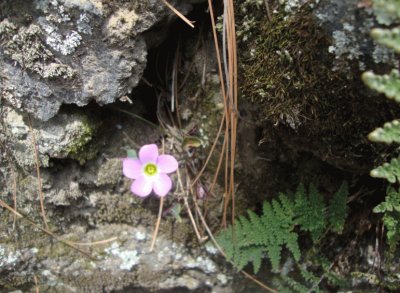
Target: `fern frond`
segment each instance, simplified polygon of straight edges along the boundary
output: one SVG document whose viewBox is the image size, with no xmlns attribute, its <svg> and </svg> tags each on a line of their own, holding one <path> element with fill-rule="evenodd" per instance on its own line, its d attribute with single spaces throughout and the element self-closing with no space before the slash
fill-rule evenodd
<svg viewBox="0 0 400 293">
<path fill-rule="evenodd" d="M 309 292 L 309 288 L 308 288 L 302 284 L 292 278 L 288 276 L 282 276 L 284 283 L 292 289 L 292 292 L 304 293 Z"/>
<path fill-rule="evenodd" d="M 382 142 L 388 144 L 390 144 L 394 142 L 396 143 L 400 143 L 400 121 L 398 120 L 393 120 L 395 121 L 385 123 L 383 127 L 384 128 L 378 128 L 376 129 L 368 135 L 369 140 L 370 140 L 374 142 Z"/>
<path fill-rule="evenodd" d="M 260 269 L 262 257 L 267 257 L 271 264 L 272 270 L 276 272 L 279 270 L 281 259 L 281 253 L 284 247 L 291 253 L 295 261 L 299 262 L 301 258 L 301 253 L 298 241 L 298 233 L 294 230 L 297 225 L 304 231 L 309 231 L 315 242 L 326 228 L 327 217 L 324 211 L 326 208 L 323 200 L 323 196 L 319 193 L 315 186 L 310 185 L 308 195 L 303 185 L 298 186 L 294 200 L 282 193 L 279 195 L 278 199 L 274 199 L 270 202 L 266 201 L 263 204 L 262 215 L 256 215 L 253 211 L 248 211 L 247 216 L 240 216 L 235 222 L 234 226 L 221 231 L 216 237 L 217 241 L 223 249 L 228 259 L 239 270 L 243 269 L 248 263 L 252 263 L 255 273 Z M 345 201 L 347 196 L 347 186 L 343 184 L 341 188 L 334 197 L 336 200 L 332 201 L 333 211 L 337 212 L 331 215 L 338 227 L 343 225 L 345 219 L 340 219 L 341 216 L 345 217 L 346 213 Z M 342 209 L 341 213 L 335 210 Z"/>
<path fill-rule="evenodd" d="M 386 25 L 390 25 L 400 18 L 400 2 L 397 0 L 373 0 L 373 9 L 377 17 L 378 23 Z"/>
<path fill-rule="evenodd" d="M 391 49 L 392 49 L 398 53 L 400 53 L 400 29 L 398 26 L 397 28 L 389 29 L 384 29 L 376 28 L 371 31 L 371 35 L 375 40 L 377 42 Z"/>
<path fill-rule="evenodd" d="M 344 227 L 345 221 L 347 214 L 347 204 L 346 204 L 348 193 L 348 187 L 346 182 L 344 182 L 339 189 L 334 195 L 330 201 L 329 205 L 328 216 L 328 221 L 332 231 L 341 234 Z"/>
<path fill-rule="evenodd" d="M 385 201 L 376 206 L 373 211 L 376 213 L 384 213 L 383 220 L 384 225 L 387 231 L 386 235 L 387 235 L 388 242 L 391 251 L 394 251 L 397 245 L 400 241 L 400 192 L 393 187 L 389 187 L 387 191 L 387 195 Z"/>
<path fill-rule="evenodd" d="M 323 201 L 323 197 L 319 193 L 315 186 L 312 184 L 310 184 L 309 191 L 309 196 L 304 196 L 300 193 L 296 193 L 296 214 L 299 215 L 296 220 L 302 230 L 310 233 L 314 242 L 316 242 L 322 234 L 326 225 L 324 213 L 325 205 Z"/>
<path fill-rule="evenodd" d="M 370 176 L 372 177 L 379 178 L 383 178 L 387 180 L 391 183 L 395 183 L 395 182 L 400 180 L 400 158 L 395 158 L 390 161 L 390 163 L 385 163 L 382 165 L 374 169 L 370 172 Z"/>
<path fill-rule="evenodd" d="M 392 213 L 385 213 L 383 218 L 383 222 L 386 229 L 387 229 L 387 233 L 386 234 L 389 246 L 392 253 L 396 250 L 396 248 L 400 241 L 400 213 L 398 212 L 394 212 Z"/>
<path fill-rule="evenodd" d="M 394 69 L 389 74 L 381 75 L 377 75 L 372 72 L 368 71 L 362 74 L 362 79 L 367 86 L 377 91 L 386 95 L 389 99 L 393 99 L 399 103 L 400 101 L 400 74 L 398 70 Z"/>
<path fill-rule="evenodd" d="M 393 188 L 394 187 L 389 187 L 387 191 L 387 197 L 386 195 L 385 201 L 376 206 L 373 210 L 375 213 L 379 213 L 390 212 L 395 211 L 400 212 L 400 193 Z"/>
<path fill-rule="evenodd" d="M 304 268 L 299 266 L 299 270 L 301 275 L 305 281 L 309 282 L 310 284 L 314 284 L 320 281 L 320 277 L 316 276 L 311 272 Z"/>
</svg>

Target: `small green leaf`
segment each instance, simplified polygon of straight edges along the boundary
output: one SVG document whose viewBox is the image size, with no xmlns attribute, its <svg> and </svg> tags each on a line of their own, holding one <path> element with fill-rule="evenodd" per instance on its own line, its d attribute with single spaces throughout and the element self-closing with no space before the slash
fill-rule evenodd
<svg viewBox="0 0 400 293">
<path fill-rule="evenodd" d="M 398 53 L 400 53 L 400 27 L 395 28 L 391 29 L 386 29 L 376 28 L 371 31 L 371 35 L 375 40 L 377 42 L 391 49 L 392 49 Z"/>
<path fill-rule="evenodd" d="M 397 20 L 400 19 L 400 1 L 398 0 L 373 0 L 373 10 L 377 18 L 377 20 L 380 24 L 389 25 L 390 25 Z"/>
<path fill-rule="evenodd" d="M 135 150 L 131 149 L 130 149 L 128 150 L 127 151 L 127 157 L 130 158 L 136 159 L 137 157 L 137 152 Z"/>
<path fill-rule="evenodd" d="M 379 178 L 383 178 L 387 180 L 391 183 L 394 183 L 400 179 L 400 160 L 399 158 L 395 158 L 390 161 L 390 163 L 385 163 L 382 165 L 374 169 L 370 172 L 370 176 L 372 177 Z"/>
<path fill-rule="evenodd" d="M 183 138 L 182 146 L 184 149 L 188 149 L 189 147 L 193 147 L 197 148 L 201 146 L 202 145 L 202 141 L 198 137 L 192 136 L 187 136 Z"/>
<path fill-rule="evenodd" d="M 347 214 L 347 209 L 348 211 L 346 200 L 347 202 L 347 197 L 349 193 L 348 191 L 348 187 L 346 182 L 344 182 L 339 189 L 334 195 L 330 201 L 328 212 L 328 220 L 331 227 L 333 231 L 340 234 L 344 227 L 345 221 Z"/>
<path fill-rule="evenodd" d="M 382 142 L 388 144 L 390 144 L 394 142 L 396 143 L 400 143 L 400 121 L 398 120 L 393 120 L 395 121 L 385 123 L 383 127 L 384 128 L 378 128 L 376 129 L 368 135 L 368 137 L 371 141 L 376 142 Z"/>
<path fill-rule="evenodd" d="M 381 75 L 377 75 L 370 71 L 364 72 L 362 75 L 362 79 L 367 86 L 377 91 L 386 95 L 389 99 L 393 99 L 400 104 L 400 74 L 398 70 L 394 69 L 389 74 Z"/>
<path fill-rule="evenodd" d="M 177 203 L 179 204 L 175 204 L 171 209 L 170 212 L 175 219 L 176 219 L 178 223 L 181 223 L 182 221 L 181 215 L 180 214 L 182 210 L 182 208 L 181 204 Z"/>
</svg>

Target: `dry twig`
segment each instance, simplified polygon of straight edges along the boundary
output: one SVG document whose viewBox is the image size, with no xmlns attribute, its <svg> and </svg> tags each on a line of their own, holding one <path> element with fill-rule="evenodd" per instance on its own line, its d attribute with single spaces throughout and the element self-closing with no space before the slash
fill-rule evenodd
<svg viewBox="0 0 400 293">
<path fill-rule="evenodd" d="M 47 222 L 47 219 L 44 207 L 44 197 L 42 191 L 42 184 L 40 172 L 40 165 L 38 147 L 36 141 L 35 134 L 32 125 L 31 119 L 29 113 L 28 115 L 29 127 L 32 137 L 32 143 L 34 147 L 35 160 L 36 164 L 36 168 L 38 184 L 38 190 L 40 202 L 41 212 L 42 218 L 44 222 L 45 226 L 46 229 L 49 230 Z"/>
<path fill-rule="evenodd" d="M 194 28 L 194 25 L 193 25 L 192 21 L 189 20 L 181 13 L 169 3 L 165 0 L 162 0 L 166 6 L 170 9 L 179 17 L 186 23 L 191 27 Z"/>
</svg>

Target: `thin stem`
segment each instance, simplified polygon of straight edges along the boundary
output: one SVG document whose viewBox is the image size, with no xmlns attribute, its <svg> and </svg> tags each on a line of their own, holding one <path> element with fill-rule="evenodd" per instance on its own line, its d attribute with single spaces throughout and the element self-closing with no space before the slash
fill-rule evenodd
<svg viewBox="0 0 400 293">
<path fill-rule="evenodd" d="M 163 1 L 165 5 L 169 8 L 179 17 L 186 23 L 191 27 L 194 28 L 194 26 L 190 20 L 189 20 L 181 13 L 169 3 L 165 0 L 162 0 L 162 3 Z"/>
<path fill-rule="evenodd" d="M 158 216 L 156 223 L 155 229 L 153 235 L 151 244 L 150 248 L 150 252 L 152 252 L 153 251 L 157 236 L 161 220 L 163 207 L 164 199 L 162 196 L 160 199 L 159 211 Z"/>
<path fill-rule="evenodd" d="M 34 151 L 36 167 L 37 176 L 38 184 L 38 190 L 40 203 L 42 219 L 43 219 L 45 226 L 46 229 L 49 230 L 47 222 L 47 219 L 44 207 L 44 197 L 42 191 L 42 184 L 40 172 L 40 165 L 38 147 L 36 141 L 35 134 L 32 125 L 30 116 L 28 113 L 28 118 L 30 131 L 32 136 L 32 143 L 34 147 Z"/>
</svg>

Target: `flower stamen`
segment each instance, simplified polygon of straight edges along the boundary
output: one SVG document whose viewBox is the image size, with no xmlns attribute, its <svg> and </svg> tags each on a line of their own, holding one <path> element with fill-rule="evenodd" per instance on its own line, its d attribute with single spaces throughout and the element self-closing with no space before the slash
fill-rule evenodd
<svg viewBox="0 0 400 293">
<path fill-rule="evenodd" d="M 153 176 L 153 175 L 157 174 L 157 167 L 156 165 L 152 163 L 149 163 L 145 165 L 144 169 L 144 173 L 149 176 Z"/>
</svg>

